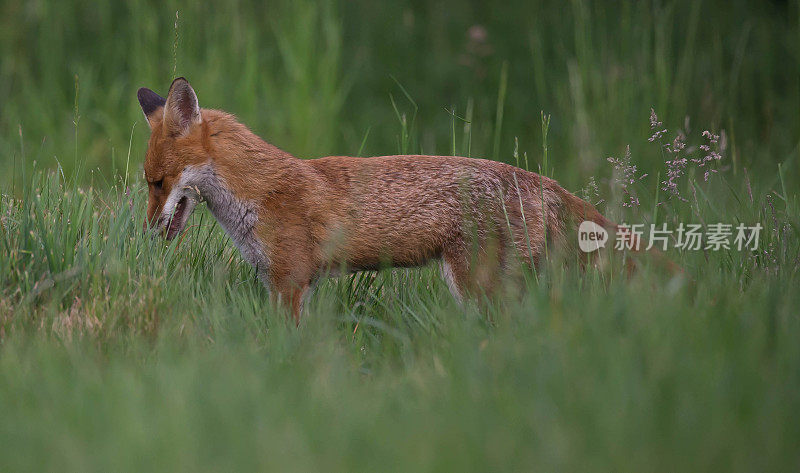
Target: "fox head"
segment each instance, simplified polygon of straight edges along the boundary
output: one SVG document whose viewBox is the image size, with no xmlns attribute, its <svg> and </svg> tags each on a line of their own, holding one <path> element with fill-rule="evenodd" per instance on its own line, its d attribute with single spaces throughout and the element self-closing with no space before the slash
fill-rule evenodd
<svg viewBox="0 0 800 473">
<path fill-rule="evenodd" d="M 149 192 L 146 225 L 163 233 L 167 239 L 171 239 L 181 232 L 200 197 L 196 188 L 192 187 L 189 174 L 195 169 L 210 161 L 207 132 L 196 94 L 186 79 L 181 77 L 174 80 L 165 99 L 148 88 L 140 88 L 137 93 L 139 102 L 149 125 L 151 132 L 144 164 L 144 172 Z"/>
</svg>

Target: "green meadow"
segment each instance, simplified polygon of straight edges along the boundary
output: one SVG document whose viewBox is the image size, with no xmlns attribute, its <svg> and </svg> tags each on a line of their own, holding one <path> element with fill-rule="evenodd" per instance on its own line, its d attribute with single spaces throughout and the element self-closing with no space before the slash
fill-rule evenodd
<svg viewBox="0 0 800 473">
<path fill-rule="evenodd" d="M 435 1 L 114 2 L 0 0 L 0 471 L 796 471 L 800 466 L 800 80 L 800 1 Z M 319 283 L 299 327 L 290 322 L 202 204 L 193 215 L 183 236 L 168 242 L 142 232 L 148 190 L 141 170 L 149 131 L 135 95 L 142 85 L 164 94 L 174 76 L 189 78 L 203 107 L 228 110 L 266 140 L 299 157 L 417 153 L 493 158 L 553 177 L 619 223 L 663 226 L 731 224 L 728 247 L 681 248 L 677 233 L 670 234 L 666 256 L 685 269 L 686 276 L 667 274 L 645 257 L 631 277 L 616 263 L 597 269 L 548 261 L 503 296 L 458 305 L 435 267 L 345 275 Z M 737 226 L 760 227 L 757 245 L 737 247 Z"/>
</svg>

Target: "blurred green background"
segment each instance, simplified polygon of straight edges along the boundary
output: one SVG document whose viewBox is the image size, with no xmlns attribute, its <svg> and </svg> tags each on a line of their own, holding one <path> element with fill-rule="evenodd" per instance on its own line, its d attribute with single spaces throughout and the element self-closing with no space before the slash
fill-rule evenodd
<svg viewBox="0 0 800 473">
<path fill-rule="evenodd" d="M 800 441 L 800 210 L 800 128 L 800 1 L 532 1 L 146 2 L 0 0 L 0 471 L 796 471 Z M 148 131 L 135 96 L 140 85 L 164 93 L 175 75 L 187 76 L 203 105 L 233 112 L 265 139 L 303 158 L 333 154 L 454 153 L 525 163 L 534 171 L 547 160 L 546 172 L 574 191 L 594 180 L 601 188 L 586 194 L 609 218 L 631 223 L 762 225 L 758 250 L 668 251 L 694 280 L 671 278 L 641 259 L 638 272 L 629 279 L 615 263 L 601 270 L 544 262 L 511 297 L 457 306 L 435 266 L 333 277 L 319 284 L 299 329 L 278 308 L 203 205 L 194 213 L 184 237 L 165 242 L 142 232 L 147 191 L 140 173 Z M 660 188 L 670 155 L 660 143 L 648 143 L 650 108 L 656 109 L 670 141 L 680 129 L 690 132 L 685 156 L 698 159 L 702 130 L 725 130 L 727 147 L 711 180 L 696 166 L 676 184 L 685 199 L 669 198 Z M 634 183 L 622 187 L 606 157 L 623 157 L 629 144 Z M 551 116 L 545 154 L 541 112 Z M 624 207 L 631 195 L 642 205 Z"/>
<path fill-rule="evenodd" d="M 797 153 L 800 122 L 800 41 L 798 3 L 774 1 L 617 1 L 607 2 L 473 1 L 221 2 L 131 1 L 123 2 L 3 0 L 0 10 L 0 169 L 6 178 L 21 174 L 21 161 L 51 168 L 58 160 L 69 173 L 78 158 L 108 177 L 125 162 L 131 142 L 131 171 L 140 167 L 148 131 L 135 98 L 135 89 L 144 85 L 164 94 L 174 75 L 185 75 L 193 84 L 204 107 L 229 110 L 267 140 L 301 157 L 358 153 L 372 155 L 406 152 L 453 153 L 453 117 L 447 110 L 472 119 L 471 143 L 466 139 L 462 121 L 456 119 L 456 153 L 511 161 L 516 136 L 521 151 L 538 157 L 542 139 L 540 111 L 553 115 L 549 142 L 557 178 L 572 188 L 582 185 L 588 176 L 608 172 L 604 157 L 622 154 L 629 143 L 636 163 L 649 171 L 660 165 L 657 154 L 642 157 L 651 106 L 670 129 L 682 127 L 688 115 L 692 129 L 726 129 L 731 146 L 731 165 L 773 169 Z M 410 144 L 399 144 L 400 126 L 390 97 L 410 124 L 414 110 L 402 87 L 418 106 Z M 502 113 L 498 115 L 498 97 L 506 82 Z M 786 171 L 797 177 L 797 165 Z"/>
</svg>

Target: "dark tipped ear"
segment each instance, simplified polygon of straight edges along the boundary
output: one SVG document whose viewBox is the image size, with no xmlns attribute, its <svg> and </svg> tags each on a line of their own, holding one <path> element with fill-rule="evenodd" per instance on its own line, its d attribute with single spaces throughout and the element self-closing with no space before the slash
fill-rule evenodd
<svg viewBox="0 0 800 473">
<path fill-rule="evenodd" d="M 170 87 L 165 106 L 164 117 L 164 122 L 170 132 L 175 134 L 182 135 L 188 132 L 192 126 L 201 123 L 202 119 L 200 114 L 200 110 L 197 97 L 194 91 L 185 78 L 180 77 L 175 79 Z"/>
<path fill-rule="evenodd" d="M 147 119 L 150 126 L 152 129 L 152 117 L 154 113 L 165 105 L 166 100 L 148 88 L 140 88 L 137 93 L 137 96 L 141 107 L 144 114 Z"/>
</svg>

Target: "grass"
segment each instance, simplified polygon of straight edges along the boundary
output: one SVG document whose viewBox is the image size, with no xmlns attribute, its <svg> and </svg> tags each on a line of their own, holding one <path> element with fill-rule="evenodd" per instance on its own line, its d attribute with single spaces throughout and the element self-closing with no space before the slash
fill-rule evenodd
<svg viewBox="0 0 800 473">
<path fill-rule="evenodd" d="M 798 18 L 798 2 L 623 2 L 614 11 L 580 1 L 558 6 L 519 1 L 496 7 L 360 3 L 276 3 L 265 9 L 247 2 L 210 6 L 128 4 L 101 6 L 77 1 L 41 4 L 6 1 L 0 7 L 0 88 L 8 97 L 0 122 L 0 470 L 9 470 L 352 470 L 781 471 L 797 469 L 800 437 L 800 339 L 798 168 Z M 575 190 L 594 177 L 599 193 L 586 192 L 610 218 L 627 223 L 761 223 L 759 251 L 668 251 L 695 278 L 692 284 L 664 275 L 646 261 L 631 280 L 618 269 L 602 271 L 545 265 L 518 296 L 458 307 L 434 267 L 360 274 L 328 280 L 318 287 L 299 330 L 276 307 L 203 206 L 192 216 L 186 236 L 167 243 L 142 234 L 146 191 L 140 172 L 147 131 L 134 97 L 140 84 L 163 90 L 174 74 L 189 76 L 203 105 L 231 109 L 265 138 L 299 155 L 429 152 L 491 157 L 539 170 Z M 726 129 L 728 146 L 717 172 L 706 182 L 699 168 L 678 179 L 682 201 L 660 189 L 669 156 L 658 143 L 647 143 L 649 108 L 658 110 L 671 139 L 690 114 L 689 147 L 703 143 L 700 131 Z M 622 156 L 628 144 L 641 179 L 621 190 L 605 156 Z M 633 193 L 641 204 L 626 208 L 624 191 Z"/>
</svg>

